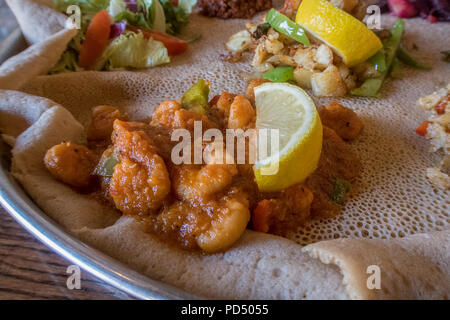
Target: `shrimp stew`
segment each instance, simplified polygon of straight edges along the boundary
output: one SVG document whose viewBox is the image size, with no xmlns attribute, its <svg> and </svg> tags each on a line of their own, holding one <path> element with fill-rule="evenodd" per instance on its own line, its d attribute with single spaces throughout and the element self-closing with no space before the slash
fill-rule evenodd
<svg viewBox="0 0 450 320">
<path fill-rule="evenodd" d="M 250 83 L 244 96 L 225 92 L 209 101 L 205 92 L 209 93 L 209 83 L 199 82 L 186 93 L 180 101 L 165 101 L 158 106 L 150 119 L 131 121 L 128 116 L 112 106 L 98 106 L 92 109 L 92 121 L 89 128 L 87 145 L 78 145 L 71 142 L 64 142 L 48 149 L 43 162 L 54 177 L 77 191 L 91 196 L 125 215 L 134 217 L 144 224 L 149 233 L 156 235 L 160 240 L 176 245 L 184 249 L 211 253 L 224 251 L 236 242 L 247 228 L 283 236 L 293 231 L 310 219 L 334 217 L 339 214 L 352 183 L 360 172 L 360 163 L 345 141 L 357 138 L 362 128 L 362 123 L 353 111 L 335 102 L 318 110 L 324 127 L 322 152 L 318 167 L 305 181 L 275 193 L 264 193 L 259 191 L 254 177 L 252 164 L 235 161 L 217 161 L 216 149 L 212 152 L 214 160 L 189 163 L 174 161 L 173 152 L 178 142 L 173 140 L 173 133 L 180 128 L 193 134 L 196 123 L 201 125 L 201 130 L 216 129 L 223 133 L 227 128 L 240 129 L 250 129 L 255 127 L 256 114 L 253 88 L 264 81 L 255 80 Z M 201 142 L 200 149 L 205 150 L 211 149 L 212 142 Z M 182 150 L 183 156 L 192 159 L 187 148 Z M 230 157 L 224 144 L 222 156 Z"/>
</svg>

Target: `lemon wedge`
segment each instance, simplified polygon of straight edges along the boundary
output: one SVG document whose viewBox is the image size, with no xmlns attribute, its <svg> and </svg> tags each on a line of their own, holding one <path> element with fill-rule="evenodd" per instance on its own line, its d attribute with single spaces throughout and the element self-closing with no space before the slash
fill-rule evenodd
<svg viewBox="0 0 450 320">
<path fill-rule="evenodd" d="M 317 167 L 322 147 L 323 130 L 319 116 L 313 101 L 301 88 L 285 83 L 267 83 L 254 88 L 257 114 L 256 126 L 258 134 L 257 157 L 254 167 L 254 173 L 259 190 L 263 192 L 272 192 L 281 190 L 306 179 Z M 271 139 L 277 135 L 277 141 Z M 268 133 L 264 137 L 263 132 Z M 261 143 L 265 140 L 266 144 Z"/>
<path fill-rule="evenodd" d="M 296 17 L 296 23 L 300 25 L 304 28 L 312 35 L 327 44 L 334 49 L 336 53 L 342 57 L 346 65 L 351 66 L 364 62 L 382 48 L 382 44 L 379 38 L 363 23 L 354 17 L 342 10 L 333 6 L 330 2 L 323 0 L 303 0 L 300 5 Z"/>
</svg>

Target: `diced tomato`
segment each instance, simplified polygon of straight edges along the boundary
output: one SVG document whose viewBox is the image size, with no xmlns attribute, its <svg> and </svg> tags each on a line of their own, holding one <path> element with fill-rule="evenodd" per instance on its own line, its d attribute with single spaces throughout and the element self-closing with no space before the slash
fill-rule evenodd
<svg viewBox="0 0 450 320">
<path fill-rule="evenodd" d="M 167 49 L 170 56 L 171 55 L 176 55 L 184 53 L 187 49 L 188 44 L 187 43 L 187 42 L 183 40 L 165 33 L 156 31 L 151 31 L 144 35 L 147 37 L 152 37 L 154 40 L 162 42 Z"/>
<path fill-rule="evenodd" d="M 252 222 L 254 230 L 267 233 L 269 231 L 270 223 L 270 218 L 272 211 L 271 204 L 270 200 L 263 200 L 259 202 L 257 206 L 254 210 L 252 216 Z"/>
<path fill-rule="evenodd" d="M 434 23 L 438 22 L 438 21 L 437 17 L 434 16 L 430 14 L 431 15 L 428 15 L 427 19 L 430 23 Z"/>
<path fill-rule="evenodd" d="M 169 1 L 173 4 L 171 5 L 178 6 L 178 0 L 171 0 Z"/>
<path fill-rule="evenodd" d="M 441 115 L 445 113 L 445 111 L 446 107 L 449 102 L 447 99 L 445 99 L 442 101 L 437 105 L 436 105 L 435 110 L 439 116 L 440 115 Z"/>
<path fill-rule="evenodd" d="M 128 26 L 127 29 L 134 32 L 138 33 L 142 32 L 146 39 L 153 38 L 154 40 L 162 42 L 168 51 L 169 55 L 176 55 L 184 53 L 187 49 L 187 42 L 183 40 L 165 33 L 157 31 L 152 30 L 152 31 L 142 28 L 138 28 L 133 26 Z"/>
<path fill-rule="evenodd" d="M 81 48 L 78 62 L 80 66 L 87 69 L 93 66 L 97 59 L 101 56 L 107 45 L 109 41 L 111 21 L 110 17 L 107 10 L 101 10 L 94 16 L 89 25 L 86 34 L 86 38 L 83 43 Z"/>
<path fill-rule="evenodd" d="M 416 129 L 416 133 L 421 136 L 425 136 L 427 132 L 428 125 L 431 124 L 431 121 L 425 121 Z"/>
<path fill-rule="evenodd" d="M 212 107 L 217 104 L 217 103 L 221 96 L 219 95 L 217 95 L 213 97 L 209 102 L 209 106 Z"/>
</svg>

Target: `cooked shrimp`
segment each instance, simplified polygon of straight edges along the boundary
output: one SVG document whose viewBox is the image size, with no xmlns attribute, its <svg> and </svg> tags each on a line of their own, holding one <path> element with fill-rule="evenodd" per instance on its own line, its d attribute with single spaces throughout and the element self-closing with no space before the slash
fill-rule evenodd
<svg viewBox="0 0 450 320">
<path fill-rule="evenodd" d="M 175 166 L 173 167 L 171 176 L 174 190 L 178 197 L 187 200 L 205 199 L 223 190 L 231 184 L 233 176 L 235 176 L 238 172 L 235 164 L 208 164 L 203 166 L 199 165 L 186 165 Z"/>
<path fill-rule="evenodd" d="M 190 110 L 183 109 L 180 103 L 172 100 L 167 100 L 169 101 L 162 102 L 156 109 L 153 114 L 151 122 L 152 125 L 159 125 L 173 129 L 184 128 L 192 131 L 194 128 L 194 121 L 201 121 L 203 129 L 214 128 L 218 126 L 210 120 L 206 116 Z"/>
<path fill-rule="evenodd" d="M 226 201 L 223 208 L 219 208 L 222 212 L 215 217 L 211 222 L 211 227 L 198 236 L 197 242 L 200 248 L 207 253 L 211 253 L 223 251 L 228 248 L 238 240 L 244 232 L 250 219 L 250 213 L 248 207 L 248 200 L 231 199 Z"/>
<path fill-rule="evenodd" d="M 223 148 L 221 153 L 215 151 L 219 147 L 224 148 L 224 145 L 216 145 L 211 143 L 206 145 L 203 151 L 206 164 L 184 164 L 173 167 L 171 173 L 174 191 L 179 198 L 186 200 L 197 200 L 208 199 L 214 194 L 222 191 L 230 185 L 233 178 L 238 172 L 237 168 L 231 155 Z"/>
<path fill-rule="evenodd" d="M 171 238 L 175 238 L 183 247 L 192 249 L 199 248 L 208 253 L 213 253 L 223 251 L 237 241 L 245 230 L 249 221 L 250 215 L 248 208 L 248 201 L 245 194 L 240 189 L 234 189 L 219 198 L 202 202 L 201 206 L 185 201 L 177 201 L 167 207 L 154 219 L 153 226 L 154 231 L 165 234 Z"/>
<path fill-rule="evenodd" d="M 113 122 L 117 119 L 127 121 L 129 117 L 125 114 L 123 114 L 116 108 L 111 106 L 105 105 L 101 105 L 93 108 L 92 111 L 92 121 L 88 130 L 88 140 L 100 140 L 109 139 L 113 130 Z"/>
<path fill-rule="evenodd" d="M 170 191 L 170 181 L 168 172 L 163 159 L 157 154 L 150 138 L 143 129 L 146 125 L 142 123 L 124 122 L 117 120 L 114 122 L 113 141 L 114 152 L 118 155 L 120 163 L 114 167 L 114 172 L 111 179 L 109 191 L 117 208 L 122 212 L 126 214 L 139 215 L 145 214 L 158 209 L 162 206 L 163 202 Z"/>
<path fill-rule="evenodd" d="M 228 120 L 228 128 L 232 129 L 236 129 L 243 128 L 253 121 L 255 120 L 256 113 L 248 99 L 241 95 L 239 95 L 234 98 L 233 102 L 230 107 L 230 112 Z"/>
<path fill-rule="evenodd" d="M 230 112 L 230 108 L 233 101 L 236 96 L 235 94 L 232 94 L 228 92 L 223 92 L 220 96 L 215 106 L 215 108 L 219 109 L 223 114 L 226 117 L 228 117 Z"/>
<path fill-rule="evenodd" d="M 361 121 L 354 111 L 341 105 L 337 102 L 333 100 L 327 107 L 323 107 L 319 109 L 319 113 L 322 123 L 326 126 L 334 130 L 342 139 L 349 140 L 355 139 L 360 133 L 363 128 L 363 125 Z"/>
<path fill-rule="evenodd" d="M 95 166 L 95 162 L 96 158 L 93 152 L 85 146 L 68 142 L 53 146 L 47 151 L 44 158 L 45 165 L 52 175 L 61 181 L 75 187 L 87 187 L 91 180 L 91 174 Z"/>
<path fill-rule="evenodd" d="M 154 154 L 154 162 L 150 168 L 135 162 L 128 158 L 121 158 L 121 163 L 115 166 L 113 175 L 110 184 L 109 191 L 116 206 L 119 210 L 125 214 L 136 215 L 144 215 L 160 208 L 163 202 L 170 190 L 170 181 L 163 160 L 158 156 Z"/>
</svg>

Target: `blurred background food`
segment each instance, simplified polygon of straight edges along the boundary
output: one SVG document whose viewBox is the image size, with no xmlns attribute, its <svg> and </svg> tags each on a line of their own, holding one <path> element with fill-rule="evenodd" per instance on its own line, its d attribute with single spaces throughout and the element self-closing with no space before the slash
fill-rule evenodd
<svg viewBox="0 0 450 320">
<path fill-rule="evenodd" d="M 272 0 L 199 0 L 198 5 L 201 10 L 201 14 L 212 17 L 217 17 L 225 19 L 234 18 L 250 18 L 254 16 L 257 12 L 263 11 L 272 8 Z"/>
<path fill-rule="evenodd" d="M 433 23 L 440 21 L 450 21 L 450 0 L 379 0 L 378 5 L 382 8 L 382 12 L 390 11 L 392 15 L 404 18 L 410 18 L 419 16 Z"/>
</svg>

